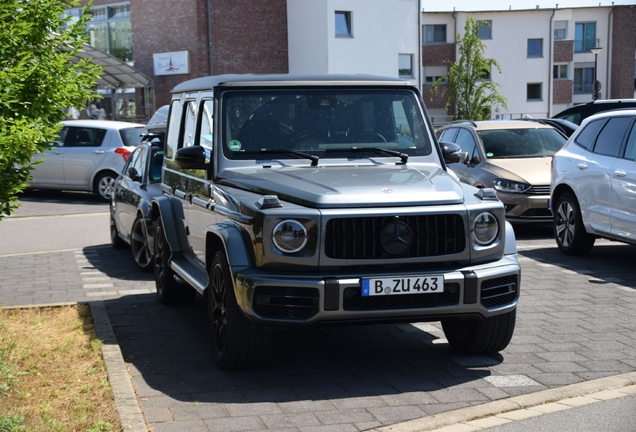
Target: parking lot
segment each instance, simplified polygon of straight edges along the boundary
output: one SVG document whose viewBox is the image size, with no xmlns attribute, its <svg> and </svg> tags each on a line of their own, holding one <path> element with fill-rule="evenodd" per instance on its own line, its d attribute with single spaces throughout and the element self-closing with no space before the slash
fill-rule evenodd
<svg viewBox="0 0 636 432">
<path fill-rule="evenodd" d="M 479 404 L 636 370 L 636 284 L 633 265 L 636 248 L 600 239 L 587 257 L 568 257 L 558 252 L 549 227 L 517 227 L 519 257 L 522 269 L 522 288 L 515 333 L 507 349 L 495 356 L 459 356 L 449 349 L 438 322 L 414 324 L 285 329 L 277 330 L 271 363 L 256 370 L 228 372 L 218 370 L 212 360 L 202 298 L 181 307 L 166 307 L 156 301 L 152 274 L 138 271 L 128 250 L 113 250 L 108 243 L 108 205 L 96 202 L 90 195 L 28 193 L 15 217 L 0 222 L 0 238 L 3 244 L 0 256 L 0 305 L 7 306 L 103 301 L 148 428 L 155 431 L 258 431 L 355 431 L 369 429 Z M 91 225 L 86 230 L 104 236 L 80 246 L 31 237 L 40 229 L 53 233 L 66 223 L 74 220 Z M 44 244 L 40 250 L 24 249 L 25 244 Z M 22 233 L 21 242 L 14 241 L 16 233 Z M 65 234 L 81 243 L 76 234 Z"/>
</svg>

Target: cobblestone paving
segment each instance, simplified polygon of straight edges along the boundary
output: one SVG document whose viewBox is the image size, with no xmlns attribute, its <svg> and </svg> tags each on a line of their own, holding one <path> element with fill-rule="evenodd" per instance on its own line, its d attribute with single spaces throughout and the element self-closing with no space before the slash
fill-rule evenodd
<svg viewBox="0 0 636 432">
<path fill-rule="evenodd" d="M 107 245 L 88 247 L 80 250 L 0 257 L 0 302 L 3 306 L 50 303 L 104 301 L 148 426 L 152 431 L 358 431 L 500 399 L 635 370 L 636 366 L 636 285 L 634 266 L 635 247 L 600 240 L 588 257 L 577 258 L 561 255 L 549 235 L 519 235 L 519 256 L 522 268 L 522 291 L 515 334 L 509 347 L 497 356 L 458 356 L 448 347 L 438 322 L 418 324 L 334 327 L 301 330 L 285 329 L 276 332 L 272 361 L 266 366 L 252 371 L 222 372 L 213 365 L 202 299 L 181 307 L 164 307 L 155 300 L 152 274 L 141 272 L 133 265 L 129 250 L 114 251 Z"/>
</svg>

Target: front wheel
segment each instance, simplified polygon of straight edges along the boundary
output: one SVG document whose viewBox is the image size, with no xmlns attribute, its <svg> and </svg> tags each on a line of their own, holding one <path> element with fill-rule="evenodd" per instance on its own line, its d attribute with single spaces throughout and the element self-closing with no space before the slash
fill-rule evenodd
<svg viewBox="0 0 636 432">
<path fill-rule="evenodd" d="M 124 240 L 119 236 L 119 232 L 117 228 L 116 222 L 111 215 L 110 222 L 110 237 L 111 245 L 113 249 L 121 249 L 127 246 Z"/>
<path fill-rule="evenodd" d="M 557 200 L 556 205 L 556 214 L 554 215 L 553 224 L 555 239 L 560 250 L 566 255 L 581 256 L 588 254 L 591 250 L 595 241 L 595 237 L 586 232 L 582 219 L 580 208 L 576 199 L 570 193 L 566 192 L 561 195 Z"/>
<path fill-rule="evenodd" d="M 508 313 L 487 318 L 466 320 L 448 321 L 443 321 L 442 326 L 445 336 L 452 348 L 461 353 L 470 355 L 485 354 L 494 354 L 506 348 L 510 341 L 514 331 L 516 320 L 516 309 Z"/>
<path fill-rule="evenodd" d="M 135 220 L 133 224 L 130 241 L 131 249 L 135 263 L 140 270 L 144 271 L 151 271 L 153 267 L 152 253 L 149 247 L 148 236 L 145 220 L 142 216 L 138 216 Z"/>
<path fill-rule="evenodd" d="M 215 255 L 209 270 L 209 285 L 207 294 L 209 319 L 212 336 L 212 343 L 215 360 L 219 368 L 227 370 L 242 369 L 258 366 L 267 359 L 271 345 L 271 329 L 251 323 L 243 316 L 236 299 L 226 256 L 223 251 L 219 251 Z"/>
</svg>

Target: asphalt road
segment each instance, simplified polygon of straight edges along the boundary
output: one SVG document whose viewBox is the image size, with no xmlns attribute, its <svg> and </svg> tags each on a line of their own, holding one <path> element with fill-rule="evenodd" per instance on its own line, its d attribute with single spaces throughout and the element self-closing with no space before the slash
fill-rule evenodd
<svg viewBox="0 0 636 432">
<path fill-rule="evenodd" d="M 228 373 L 214 368 L 202 299 L 177 308 L 162 307 L 155 298 L 152 274 L 140 272 L 134 265 L 128 249 L 114 250 L 109 246 L 108 205 L 90 194 L 35 191 L 22 195 L 23 206 L 13 216 L 0 221 L 0 306 L 100 301 L 105 305 L 148 428 L 154 431 L 272 430 L 290 432 L 362 431 L 515 397 L 635 371 L 636 367 L 636 282 L 633 269 L 635 247 L 600 240 L 587 258 L 566 257 L 556 249 L 550 227 L 516 227 L 522 275 L 522 290 L 515 333 L 509 348 L 494 356 L 459 356 L 448 347 L 438 323 L 278 330 L 271 364 L 257 370 Z M 634 396 L 508 424 L 492 430 L 563 430 L 636 430 L 633 426 Z"/>
</svg>

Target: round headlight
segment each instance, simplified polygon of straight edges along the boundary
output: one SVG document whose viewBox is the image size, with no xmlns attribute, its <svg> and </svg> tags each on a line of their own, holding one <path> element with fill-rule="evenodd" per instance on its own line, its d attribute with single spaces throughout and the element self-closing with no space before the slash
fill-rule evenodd
<svg viewBox="0 0 636 432">
<path fill-rule="evenodd" d="M 485 246 L 491 244 L 497 237 L 499 229 L 499 225 L 496 217 L 492 213 L 486 212 L 482 212 L 475 217 L 472 228 L 472 234 L 475 241 L 480 245 Z"/>
<path fill-rule="evenodd" d="M 272 232 L 272 239 L 274 244 L 281 252 L 288 253 L 295 253 L 303 249 L 307 243 L 308 239 L 308 234 L 304 225 L 296 220 L 284 220 L 275 226 Z"/>
</svg>

